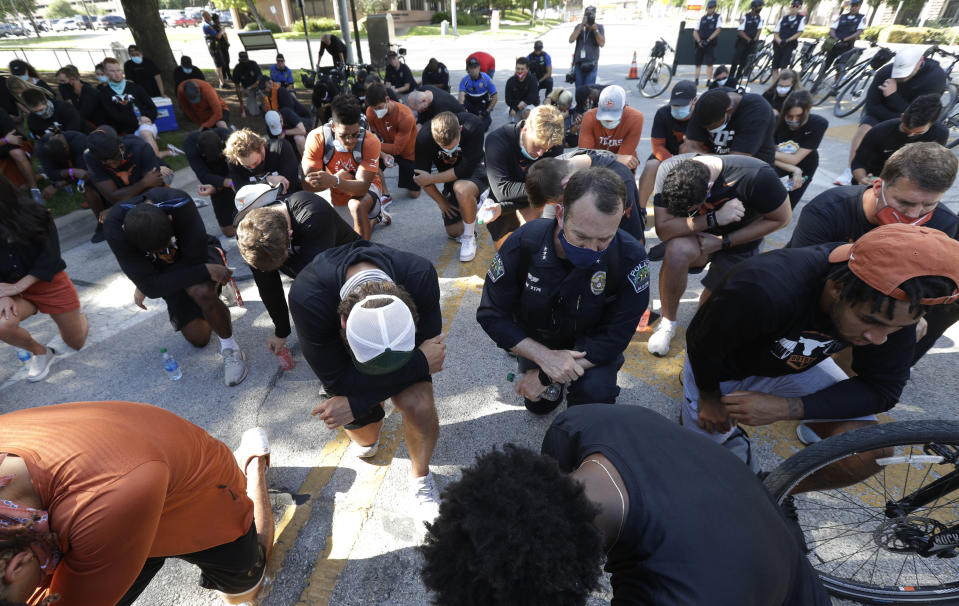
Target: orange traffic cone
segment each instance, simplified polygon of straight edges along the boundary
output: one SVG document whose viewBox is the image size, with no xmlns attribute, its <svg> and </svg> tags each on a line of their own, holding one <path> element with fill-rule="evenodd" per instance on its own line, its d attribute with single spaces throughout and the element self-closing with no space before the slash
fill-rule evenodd
<svg viewBox="0 0 959 606">
<path fill-rule="evenodd" d="M 639 78 L 638 74 L 637 55 L 636 51 L 634 51 L 632 62 L 627 78 L 631 80 Z"/>
</svg>

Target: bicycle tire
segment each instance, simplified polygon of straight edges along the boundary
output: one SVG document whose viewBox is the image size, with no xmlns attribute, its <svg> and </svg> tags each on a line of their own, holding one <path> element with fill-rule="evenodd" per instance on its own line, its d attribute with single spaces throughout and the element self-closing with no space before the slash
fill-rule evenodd
<svg viewBox="0 0 959 606">
<path fill-rule="evenodd" d="M 655 58 L 650 58 L 644 66 L 639 79 L 637 83 L 637 91 L 644 95 L 643 91 L 653 69 L 655 62 Z"/>
<path fill-rule="evenodd" d="M 943 445 L 959 446 L 959 421 L 925 420 L 898 422 L 874 425 L 838 435 L 809 446 L 786 460 L 765 479 L 764 483 L 778 504 L 782 503 L 791 490 L 808 477 L 830 465 L 851 456 L 879 449 L 927 444 L 933 442 Z M 838 523 L 830 519 L 824 527 L 841 533 L 822 542 L 817 534 L 809 533 L 819 544 L 810 551 L 809 559 L 827 590 L 835 596 L 872 603 L 909 604 L 959 604 L 959 581 L 950 583 L 949 588 L 897 585 L 883 586 L 864 584 L 823 572 L 817 568 L 817 564 L 826 565 L 836 560 L 822 561 L 817 549 L 838 538 L 848 539 L 849 534 L 870 534 L 874 542 L 889 535 L 880 535 L 880 528 L 870 532 L 868 526 L 875 522 L 878 528 L 889 519 L 884 513 L 872 516 L 855 525 Z M 792 496 L 799 505 L 821 503 L 821 511 L 838 510 L 828 513 L 840 521 L 848 508 L 846 499 L 840 500 L 840 507 L 826 506 L 825 491 L 813 491 Z M 891 495 L 883 484 L 881 493 L 867 483 L 886 477 L 886 466 L 883 471 L 844 490 L 853 495 L 861 495 L 862 501 L 877 500 L 873 492 L 884 500 Z M 905 486 L 909 485 L 909 471 L 914 467 L 913 458 L 892 463 L 905 465 Z M 929 477 L 928 473 L 920 479 L 920 485 Z M 946 579 L 959 579 L 959 575 L 950 575 Z M 926 561 L 945 562 L 936 558 L 930 558 Z M 906 568 L 904 559 L 899 574 Z M 832 570 L 837 570 L 846 562 L 842 562 Z M 893 470 L 889 475 L 896 476 L 898 470 Z M 875 558 L 878 565 L 879 548 Z M 800 509 L 796 510 L 803 512 L 813 509 Z M 956 504 L 948 501 L 945 506 Z M 849 530 L 837 530 L 847 526 Z M 959 521 L 950 519 L 949 524 Z"/>
<path fill-rule="evenodd" d="M 800 82 L 805 89 L 808 90 L 813 82 L 817 74 L 821 71 L 822 61 L 821 59 L 813 61 L 805 68 L 800 71 Z"/>
<path fill-rule="evenodd" d="M 822 77 L 817 77 L 808 89 L 812 98 L 813 105 L 817 106 L 823 103 L 827 99 L 834 94 L 834 87 L 839 81 L 841 76 L 839 67 L 832 65 Z"/>
<path fill-rule="evenodd" d="M 939 116 L 939 121 L 945 121 L 946 117 L 950 114 L 954 106 L 959 100 L 959 87 L 952 83 L 948 82 L 942 94 L 941 99 L 941 104 L 943 108 Z"/>
<path fill-rule="evenodd" d="M 953 106 L 943 122 L 949 130 L 946 147 L 951 149 L 956 147 L 959 142 L 959 102 L 953 104 Z"/>
<path fill-rule="evenodd" d="M 865 102 L 868 88 L 874 75 L 871 69 L 867 68 L 857 75 L 847 84 L 842 89 L 836 97 L 836 99 L 833 110 L 834 115 L 838 117 L 845 117 L 855 112 L 861 108 Z"/>
<path fill-rule="evenodd" d="M 759 84 L 764 85 L 768 83 L 772 75 L 773 70 L 772 67 L 772 54 L 768 51 L 765 50 L 757 62 L 758 69 L 757 80 Z"/>
<path fill-rule="evenodd" d="M 652 65 L 652 70 L 647 76 L 644 85 L 640 90 L 641 94 L 648 98 L 655 98 L 664 92 L 668 87 L 672 78 L 672 69 L 663 61 L 658 61 Z"/>
</svg>

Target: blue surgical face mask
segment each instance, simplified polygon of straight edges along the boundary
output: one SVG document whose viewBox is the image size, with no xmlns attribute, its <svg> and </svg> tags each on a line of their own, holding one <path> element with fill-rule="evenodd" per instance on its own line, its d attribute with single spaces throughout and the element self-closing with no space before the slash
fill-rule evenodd
<svg viewBox="0 0 959 606">
<path fill-rule="evenodd" d="M 716 82 L 718 86 L 724 86 L 728 79 L 728 78 L 729 77 L 718 80 Z"/>
<path fill-rule="evenodd" d="M 22 80 L 25 81 L 29 81 L 29 75 L 23 74 L 25 75 L 21 75 L 17 76 Z"/>
<path fill-rule="evenodd" d="M 443 148 L 441 145 L 439 149 L 442 153 L 449 157 L 454 156 L 462 148 L 458 143 L 456 146 L 450 149 Z"/>
<path fill-rule="evenodd" d="M 99 82 L 103 83 L 107 83 L 109 79 L 108 78 L 107 76 L 103 75 L 97 75 L 96 77 Z"/>
<path fill-rule="evenodd" d="M 680 120 L 685 120 L 690 116 L 691 110 L 690 105 L 684 106 L 670 106 L 670 112 L 673 118 Z"/>
<path fill-rule="evenodd" d="M 802 124 L 802 120 L 794 120 L 784 119 L 785 124 L 791 129 L 795 130 L 799 128 Z"/>
<path fill-rule="evenodd" d="M 728 123 L 728 119 L 727 119 L 723 121 L 723 122 L 720 126 L 709 130 L 710 133 L 715 134 L 720 132 L 724 130 L 726 127 Z"/>
<path fill-rule="evenodd" d="M 575 267 L 579 269 L 587 269 L 601 262 L 605 256 L 609 249 L 609 245 L 602 250 L 597 251 L 572 245 L 565 237 L 564 230 L 561 229 L 559 236 L 560 242 L 568 261 Z"/>
<path fill-rule="evenodd" d="M 192 73 L 193 69 L 192 67 L 183 67 L 182 69 L 185 74 L 189 74 Z"/>
<path fill-rule="evenodd" d="M 143 60 L 142 56 L 135 56 L 130 59 L 136 64 L 142 64 Z"/>
<path fill-rule="evenodd" d="M 334 150 L 338 152 L 345 153 L 349 152 L 348 148 L 337 138 L 334 138 L 333 143 Z"/>
<path fill-rule="evenodd" d="M 108 83 L 111 89 L 118 95 L 122 94 L 125 89 L 126 81 L 122 79 L 119 83 L 110 81 Z"/>
</svg>

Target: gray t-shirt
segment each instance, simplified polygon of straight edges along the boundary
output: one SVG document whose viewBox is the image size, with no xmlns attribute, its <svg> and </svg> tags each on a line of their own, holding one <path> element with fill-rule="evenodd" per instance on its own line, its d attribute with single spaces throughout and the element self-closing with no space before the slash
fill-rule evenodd
<svg viewBox="0 0 959 606">
<path fill-rule="evenodd" d="M 583 60 L 598 62 L 600 51 L 600 47 L 597 42 L 595 37 L 594 32 L 586 30 L 585 26 L 577 39 L 574 54 L 574 59 L 577 64 Z M 604 25 L 598 25 L 598 33 L 605 37 Z"/>
</svg>

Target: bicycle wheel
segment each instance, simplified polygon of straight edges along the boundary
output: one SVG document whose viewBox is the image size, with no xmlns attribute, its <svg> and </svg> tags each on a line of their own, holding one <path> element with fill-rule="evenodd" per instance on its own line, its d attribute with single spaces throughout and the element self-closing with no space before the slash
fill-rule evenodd
<svg viewBox="0 0 959 606">
<path fill-rule="evenodd" d="M 837 96 L 834 106 L 834 115 L 838 117 L 845 117 L 857 111 L 865 102 L 867 91 L 873 77 L 873 73 L 871 69 L 866 69 L 852 79 L 849 83 L 845 85 Z"/>
<path fill-rule="evenodd" d="M 841 76 L 839 67 L 832 65 L 822 77 L 816 77 L 808 88 L 814 105 L 818 105 L 824 102 L 830 96 L 834 94 L 835 86 L 839 83 Z"/>
<path fill-rule="evenodd" d="M 950 110 L 943 122 L 949 130 L 946 147 L 953 148 L 959 143 L 959 103 L 955 103 Z"/>
<path fill-rule="evenodd" d="M 769 51 L 765 51 L 761 56 L 757 62 L 756 72 L 759 84 L 764 85 L 768 83 L 772 75 L 773 70 L 772 67 L 772 55 Z"/>
<path fill-rule="evenodd" d="M 657 60 L 652 66 L 648 66 L 650 71 L 640 91 L 643 96 L 650 98 L 656 97 L 666 90 L 672 78 L 672 73 L 670 67 L 661 60 Z"/>
<path fill-rule="evenodd" d="M 822 60 L 813 61 L 800 71 L 800 81 L 804 89 L 809 90 L 811 87 L 822 68 Z"/>
<path fill-rule="evenodd" d="M 640 75 L 637 85 L 637 89 L 641 94 L 646 95 L 643 91 L 655 67 L 655 59 L 651 57 L 645 65 Z"/>
<path fill-rule="evenodd" d="M 950 114 L 953 107 L 959 99 L 959 87 L 950 82 L 946 87 L 942 94 L 941 99 L 942 110 L 939 116 L 939 121 L 945 121 L 946 117 Z"/>
<path fill-rule="evenodd" d="M 959 560 L 948 559 L 954 552 L 920 556 L 917 542 L 935 537 L 952 545 L 951 535 L 941 532 L 959 521 L 959 488 L 954 484 L 932 487 L 935 494 L 910 507 L 904 498 L 959 470 L 959 422 L 938 420 L 898 422 L 867 427 L 824 440 L 787 459 L 766 478 L 765 485 L 780 504 L 794 488 L 818 471 L 841 483 L 845 469 L 836 466 L 863 464 L 863 454 L 882 449 L 882 456 L 877 461 L 879 473 L 840 489 L 815 490 L 792 495 L 800 528 L 808 550 L 808 558 L 828 590 L 835 595 L 869 603 L 920 604 L 959 604 Z"/>
</svg>

